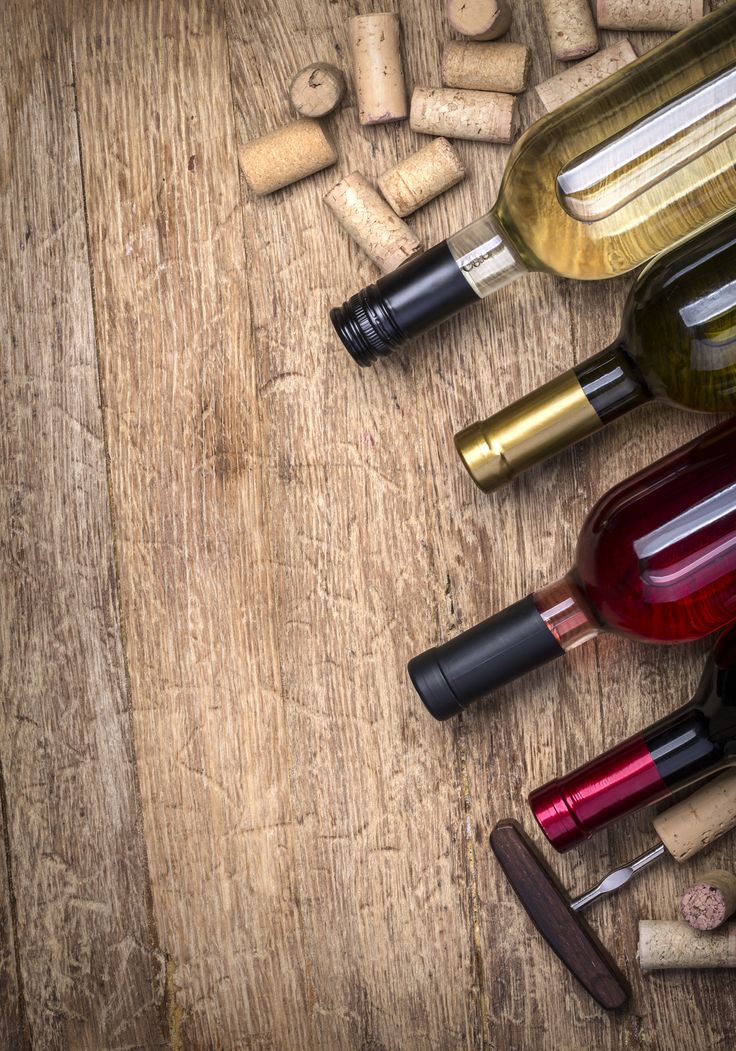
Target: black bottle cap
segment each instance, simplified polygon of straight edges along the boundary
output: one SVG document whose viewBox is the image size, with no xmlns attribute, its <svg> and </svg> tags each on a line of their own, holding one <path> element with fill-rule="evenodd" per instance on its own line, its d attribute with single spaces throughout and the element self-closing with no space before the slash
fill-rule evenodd
<svg viewBox="0 0 736 1051">
<path fill-rule="evenodd" d="M 408 671 L 413 684 L 426 707 L 435 718 L 443 720 L 459 713 L 475 700 L 528 672 L 562 655 L 564 651 L 544 621 L 530 595 L 444 644 L 426 651 L 409 661 Z"/>
<path fill-rule="evenodd" d="M 377 284 L 365 288 L 353 296 L 340 307 L 333 308 L 330 313 L 330 319 L 343 344 L 357 363 L 364 367 L 371 365 L 378 357 L 390 354 L 392 350 L 403 342 L 404 336 L 389 313 L 386 303 Z"/>
<path fill-rule="evenodd" d="M 450 317 L 464 306 L 478 301 L 478 296 L 458 266 L 446 242 L 442 242 L 352 296 L 343 306 L 331 309 L 330 318 L 341 340 L 355 361 L 362 366 L 368 366 L 414 337 Z"/>
</svg>

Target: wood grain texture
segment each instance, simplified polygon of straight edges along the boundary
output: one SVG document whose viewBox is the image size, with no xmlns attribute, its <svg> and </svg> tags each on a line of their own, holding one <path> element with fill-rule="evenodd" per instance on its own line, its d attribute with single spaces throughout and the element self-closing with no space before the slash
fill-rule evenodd
<svg viewBox="0 0 736 1051">
<path fill-rule="evenodd" d="M 26 1051 L 29 1046 L 29 1037 L 18 957 L 14 914 L 16 907 L 13 893 L 9 835 L 7 825 L 7 801 L 5 795 L 4 778 L 0 769 L 0 831 L 2 835 L 2 857 L 0 861 L 0 1047 L 22 1049 Z"/>
<path fill-rule="evenodd" d="M 215 3 L 91 3 L 76 26 L 75 66 L 100 355 L 140 785 L 157 924 L 172 967 L 184 1045 L 191 1048 L 309 1046 L 314 1043 L 314 989 L 302 932 L 297 871 L 299 829 L 290 794 L 291 742 L 287 736 L 276 644 L 275 577 L 263 507 L 265 488 L 254 343 L 249 339 L 248 270 L 256 264 L 245 257 L 223 8 Z"/>
<path fill-rule="evenodd" d="M 149 908 L 147 868 L 139 814 L 118 612 L 79 154 L 70 41 L 61 6 L 52 1 L 31 6 L 18 1 L 5 5 L 0 16 L 0 57 L 4 102 L 0 115 L 0 252 L 5 265 L 1 298 L 0 429 L 0 757 L 4 787 L 2 816 L 10 865 L 0 882 L 13 891 L 2 928 L 15 925 L 15 960 L 3 945 L 2 1016 L 7 1048 L 66 1049 L 156 1048 L 164 1045 L 162 967 Z"/>
<path fill-rule="evenodd" d="M 4 1031 L 22 1036 L 26 1016 L 33 1048 L 171 1047 L 177 1051 L 481 1049 L 643 1051 L 729 1046 L 736 978 L 688 973 L 640 978 L 635 957 L 637 918 L 674 916 L 679 890 L 705 859 L 654 869 L 587 918 L 634 984 L 633 1010 L 611 1019 L 587 1000 L 534 933 L 488 850 L 488 834 L 497 819 L 513 815 L 531 829 L 525 793 L 686 700 L 698 677 L 704 647 L 648 648 L 603 638 L 447 725 L 433 723 L 404 676 L 407 658 L 565 571 L 585 512 L 610 484 L 708 426 L 708 421 L 657 407 L 637 413 L 490 498 L 476 492 L 456 460 L 451 434 L 600 348 L 614 336 L 629 280 L 594 287 L 530 276 L 391 359 L 359 371 L 327 325 L 328 308 L 378 275 L 321 204 L 326 190 L 356 167 L 372 179 L 427 141 L 403 124 L 360 128 L 353 94 L 327 122 L 341 156 L 337 166 L 262 200 L 252 196 L 238 172 L 238 146 L 290 120 L 287 85 L 309 61 L 332 61 L 348 73 L 347 22 L 358 6 L 345 0 L 87 0 L 72 6 L 71 44 L 50 0 L 25 20 L 20 0 L 2 15 L 6 37 L 0 178 L 3 258 L 12 276 L 3 297 L 4 368 L 0 500 L 0 635 L 3 717 L 0 751 L 7 803 L 6 870 L 0 869 L 0 982 Z M 409 219 L 423 243 L 432 244 L 487 209 L 498 186 L 509 147 L 459 142 L 469 177 Z M 649 820 L 638 815 L 564 858 L 545 851 L 565 886 L 577 890 L 653 842 Z M 447 27 L 435 0 L 359 5 L 401 13 L 407 83 L 437 84 Z M 532 84 L 563 68 L 551 60 L 538 0 L 517 0 L 510 39 L 533 47 Z M 735 845 L 727 838 L 707 853 L 708 867 L 727 867 Z M 542 113 L 530 91 L 519 102 L 524 125 Z M 658 37 L 633 35 L 640 52 Z"/>
<path fill-rule="evenodd" d="M 380 172 L 417 142 L 405 125 L 359 129 L 353 100 L 331 123 L 343 154 L 337 171 L 322 174 L 301 195 L 292 187 L 269 207 L 245 194 L 243 201 L 246 257 L 273 279 L 249 283 L 254 348 L 265 428 L 268 509 L 278 590 L 277 629 L 293 759 L 292 785 L 303 836 L 299 869 L 303 918 L 318 1001 L 318 1047 L 462 1047 L 478 1040 L 480 984 L 470 922 L 473 907 L 464 855 L 465 803 L 451 734 L 429 721 L 408 691 L 404 663 L 419 637 L 429 638 L 438 629 L 427 591 L 430 580 L 420 451 L 412 442 L 418 384 L 412 364 L 370 373 L 355 368 L 326 325 L 327 311 L 348 290 L 376 277 L 374 268 L 336 225 L 320 201 L 327 188 L 353 169 Z M 283 119 L 287 109 L 282 86 L 309 55 L 343 61 L 348 49 L 346 7 L 282 8 L 277 22 L 264 2 L 228 5 L 232 80 L 240 137 L 247 139 Z M 269 55 L 268 73 L 256 81 L 249 72 Z"/>
</svg>

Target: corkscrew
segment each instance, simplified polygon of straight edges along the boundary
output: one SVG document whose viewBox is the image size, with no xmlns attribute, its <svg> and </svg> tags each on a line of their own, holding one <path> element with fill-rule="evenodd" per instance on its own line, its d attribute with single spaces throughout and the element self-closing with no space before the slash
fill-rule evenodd
<svg viewBox="0 0 736 1051">
<path fill-rule="evenodd" d="M 595 1000 L 607 1010 L 621 1008 L 629 998 L 630 988 L 626 978 L 580 913 L 601 898 L 619 890 L 646 868 L 668 854 L 681 864 L 736 826 L 736 770 L 729 770 L 654 818 L 652 823 L 660 842 L 634 860 L 615 869 L 589 890 L 572 899 L 547 862 L 518 823 L 509 819 L 502 820 L 494 828 L 490 838 L 491 847 L 514 890 L 536 928 L 559 958 Z"/>
</svg>

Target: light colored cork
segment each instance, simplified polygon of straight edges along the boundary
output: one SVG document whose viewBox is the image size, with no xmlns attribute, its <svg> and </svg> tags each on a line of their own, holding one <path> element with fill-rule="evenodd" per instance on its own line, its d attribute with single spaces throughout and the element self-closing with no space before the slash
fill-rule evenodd
<svg viewBox="0 0 736 1051">
<path fill-rule="evenodd" d="M 292 80 L 289 89 L 289 99 L 294 109 L 304 117 L 313 118 L 322 117 L 334 111 L 340 102 L 345 92 L 345 79 L 343 73 L 334 65 L 327 63 L 313 63 L 299 70 Z"/>
<path fill-rule="evenodd" d="M 438 138 L 382 174 L 378 180 L 379 189 L 393 210 L 402 217 L 410 214 L 462 180 L 465 175 L 465 167 L 455 148 L 445 138 Z"/>
<path fill-rule="evenodd" d="M 337 154 L 332 143 L 321 126 L 317 121 L 305 119 L 294 121 L 271 133 L 242 145 L 239 154 L 240 166 L 248 186 L 257 195 L 269 194 L 334 164 L 337 160 Z"/>
<path fill-rule="evenodd" d="M 639 938 L 638 955 L 641 968 L 644 972 L 659 970 L 688 968 L 703 969 L 736 967 L 736 924 L 727 924 L 716 932 L 697 931 L 684 922 L 670 921 L 640 920 L 639 925 Z"/>
<path fill-rule="evenodd" d="M 721 926 L 736 910 L 736 875 L 724 870 L 713 870 L 705 873 L 698 882 L 687 889 L 681 899 L 680 907 L 683 920 L 696 930 L 712 930 Z"/>
<path fill-rule="evenodd" d="M 727 832 L 736 827 L 736 770 L 729 770 L 698 789 L 696 793 L 658 815 L 653 819 L 653 826 L 661 841 L 672 856 L 679 862 L 685 861 Z"/>
<path fill-rule="evenodd" d="M 570 67 L 535 87 L 536 92 L 546 110 L 551 112 L 593 86 L 599 83 L 637 58 L 636 53 L 628 40 L 624 39 L 585 60 Z"/>
<path fill-rule="evenodd" d="M 531 50 L 523 44 L 504 42 L 490 43 L 451 41 L 445 45 L 442 56 L 441 69 L 442 83 L 446 86 L 464 89 L 491 91 L 515 94 L 523 92 L 527 89 L 531 65 Z"/>
<path fill-rule="evenodd" d="M 676 31 L 684 28 L 705 15 L 705 0 L 596 0 L 596 15 L 599 28 L 630 30 L 643 30 Z"/>
<path fill-rule="evenodd" d="M 360 172 L 355 171 L 346 177 L 330 190 L 324 199 L 343 227 L 384 273 L 393 270 L 407 260 L 422 251 L 422 245 L 411 230 L 391 209 Z"/>
<path fill-rule="evenodd" d="M 405 119 L 407 115 L 407 99 L 400 53 L 400 25 L 398 15 L 391 13 L 379 13 L 352 17 L 349 21 L 349 41 L 358 106 L 359 120 L 362 125 L 380 124 Z"/>
<path fill-rule="evenodd" d="M 558 60 L 567 61 L 577 60 L 590 55 L 598 50 L 598 37 L 588 0 L 542 0 L 542 6 L 553 57 Z"/>
<path fill-rule="evenodd" d="M 474 40 L 493 40 L 505 34 L 510 27 L 512 19 L 511 8 L 507 0 L 446 0 L 445 9 L 448 22 L 452 29 L 459 34 Z"/>
<path fill-rule="evenodd" d="M 413 131 L 447 137 L 489 142 L 511 143 L 517 132 L 516 109 L 516 96 L 494 92 L 463 90 L 447 88 L 427 88 L 419 87 L 414 89 L 411 102 L 410 125 Z"/>
</svg>

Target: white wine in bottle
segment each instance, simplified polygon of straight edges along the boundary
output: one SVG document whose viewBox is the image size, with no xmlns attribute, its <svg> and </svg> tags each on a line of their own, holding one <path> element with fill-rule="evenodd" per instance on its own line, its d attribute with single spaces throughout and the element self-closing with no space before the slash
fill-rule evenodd
<svg viewBox="0 0 736 1051">
<path fill-rule="evenodd" d="M 598 280 L 626 273 L 736 207 L 736 0 L 730 2 L 534 124 L 513 148 L 495 205 L 488 214 L 357 294 L 330 315 L 344 344 L 358 363 L 365 366 L 527 271 L 543 271 L 576 279 Z"/>
</svg>

